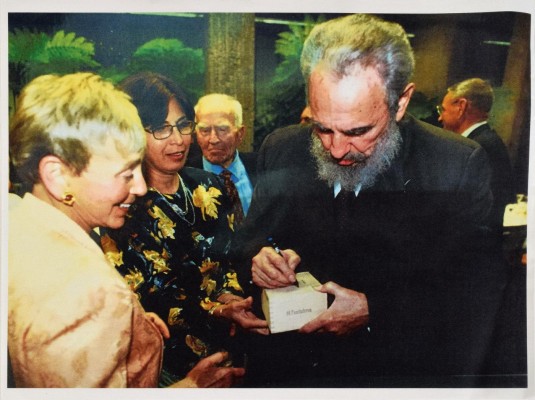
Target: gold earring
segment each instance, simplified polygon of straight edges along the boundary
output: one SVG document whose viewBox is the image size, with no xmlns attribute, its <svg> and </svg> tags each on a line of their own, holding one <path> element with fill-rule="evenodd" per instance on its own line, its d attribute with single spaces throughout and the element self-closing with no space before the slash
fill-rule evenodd
<svg viewBox="0 0 535 400">
<path fill-rule="evenodd" d="M 65 192 L 63 196 L 62 202 L 66 205 L 68 206 L 72 206 L 74 204 L 75 200 L 75 198 L 73 194 L 69 192 Z"/>
</svg>

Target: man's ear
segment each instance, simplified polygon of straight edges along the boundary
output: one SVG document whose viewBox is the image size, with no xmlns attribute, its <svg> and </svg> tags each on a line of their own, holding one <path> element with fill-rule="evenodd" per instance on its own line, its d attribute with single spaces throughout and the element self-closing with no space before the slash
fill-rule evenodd
<svg viewBox="0 0 535 400">
<path fill-rule="evenodd" d="M 51 195 L 58 201 L 62 201 L 64 195 L 68 188 L 68 178 L 69 170 L 62 160 L 56 156 L 52 155 L 47 155 L 40 160 L 39 165 L 39 174 L 42 184 Z"/>
<path fill-rule="evenodd" d="M 460 98 L 456 101 L 458 101 L 459 107 L 459 117 L 460 117 L 466 113 L 468 105 L 468 100 L 465 98 Z"/>
<path fill-rule="evenodd" d="M 245 136 L 246 129 L 244 125 L 243 125 L 238 129 L 237 134 L 238 132 L 238 145 L 242 143 L 243 139 Z"/>
<path fill-rule="evenodd" d="M 413 94 L 415 89 L 415 84 L 413 83 L 409 83 L 406 87 L 404 91 L 401 95 L 398 100 L 398 110 L 397 110 L 395 118 L 396 118 L 396 122 L 398 122 L 402 119 L 406 112 L 408 105 Z"/>
</svg>

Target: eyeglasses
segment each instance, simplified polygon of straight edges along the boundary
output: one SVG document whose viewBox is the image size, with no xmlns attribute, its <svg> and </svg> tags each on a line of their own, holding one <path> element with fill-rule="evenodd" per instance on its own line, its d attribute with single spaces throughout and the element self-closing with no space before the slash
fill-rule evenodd
<svg viewBox="0 0 535 400">
<path fill-rule="evenodd" d="M 445 110 L 443 106 L 441 105 L 437 105 L 436 107 L 436 111 L 440 117 Z M 458 104 L 461 100 L 461 98 L 459 98 L 451 102 L 451 106 L 452 105 Z"/>
<path fill-rule="evenodd" d="M 174 124 L 165 124 L 155 129 L 145 128 L 145 130 L 153 135 L 155 139 L 159 140 L 163 140 L 171 136 L 173 132 L 173 128 L 177 129 L 181 136 L 187 136 L 191 135 L 195 128 L 195 122 L 188 120 L 184 119 L 179 121 Z"/>
<path fill-rule="evenodd" d="M 228 136 L 232 131 L 232 127 L 228 125 L 208 125 L 198 124 L 196 127 L 196 132 L 200 135 L 204 137 L 208 137 L 211 133 L 213 129 L 214 130 L 217 136 L 220 138 Z"/>
</svg>

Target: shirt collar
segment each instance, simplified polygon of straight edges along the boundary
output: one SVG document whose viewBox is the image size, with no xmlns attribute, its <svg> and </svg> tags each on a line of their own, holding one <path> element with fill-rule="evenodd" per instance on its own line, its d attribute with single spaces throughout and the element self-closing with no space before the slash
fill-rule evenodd
<svg viewBox="0 0 535 400">
<path fill-rule="evenodd" d="M 481 126 L 488 123 L 489 122 L 485 120 L 474 124 L 465 130 L 461 135 L 465 137 L 468 137 L 470 133 L 471 133 L 476 129 Z"/>
<path fill-rule="evenodd" d="M 218 175 L 225 169 L 230 171 L 233 175 L 237 177 L 240 175 L 243 164 L 240 158 L 238 150 L 236 150 L 235 156 L 233 161 L 227 169 L 217 164 L 214 164 L 210 162 L 203 156 L 202 160 L 203 164 L 203 169 L 214 173 Z"/>
<path fill-rule="evenodd" d="M 334 189 L 334 197 L 338 197 L 337 196 L 341 190 L 341 184 L 339 181 L 335 181 L 333 189 Z M 354 190 L 355 196 L 356 197 L 357 197 L 361 189 L 361 183 L 360 183 L 356 185 Z"/>
</svg>

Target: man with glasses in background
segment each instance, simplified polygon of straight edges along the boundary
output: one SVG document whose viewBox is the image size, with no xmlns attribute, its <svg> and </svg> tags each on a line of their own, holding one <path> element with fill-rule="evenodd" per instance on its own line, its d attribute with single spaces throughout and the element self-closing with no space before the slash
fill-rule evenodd
<svg viewBox="0 0 535 400">
<path fill-rule="evenodd" d="M 239 225 L 248 211 L 256 177 L 256 153 L 240 153 L 237 149 L 243 139 L 246 129 L 243 124 L 242 107 L 239 101 L 233 97 L 225 94 L 213 93 L 201 97 L 195 107 L 196 129 L 196 138 L 202 153 L 202 157 L 197 157 L 193 154 L 188 160 L 188 165 L 206 170 L 221 176 L 225 182 L 228 193 L 235 205 L 236 224 Z"/>
<path fill-rule="evenodd" d="M 437 106 L 439 116 L 438 120 L 442 123 L 444 128 L 458 134 L 478 142 L 485 150 L 488 156 L 492 171 L 491 182 L 491 187 L 494 198 L 493 219 L 497 227 L 501 229 L 506 204 L 515 202 L 514 194 L 511 164 L 507 150 L 501 138 L 491 127 L 488 122 L 489 114 L 493 105 L 494 95 L 491 85 L 483 79 L 477 78 L 471 78 L 455 84 L 449 87 L 441 105 Z"/>
</svg>

